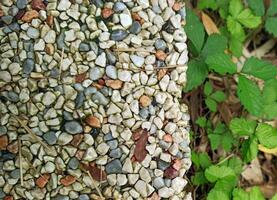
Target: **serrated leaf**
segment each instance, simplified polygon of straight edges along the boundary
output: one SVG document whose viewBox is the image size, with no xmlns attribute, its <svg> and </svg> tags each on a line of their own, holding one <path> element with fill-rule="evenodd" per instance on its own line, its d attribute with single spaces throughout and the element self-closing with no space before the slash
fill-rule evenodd
<svg viewBox="0 0 277 200">
<path fill-rule="evenodd" d="M 241 38 L 240 42 L 241 40 L 242 42 L 245 38 L 245 33 L 243 28 L 241 24 L 232 17 L 230 16 L 228 16 L 227 19 L 227 27 L 230 33 L 237 38 Z"/>
<path fill-rule="evenodd" d="M 202 185 L 206 183 L 208 183 L 208 182 L 204 174 L 204 171 L 199 171 L 201 172 L 196 172 L 194 176 L 192 178 L 192 183 L 195 185 Z"/>
<path fill-rule="evenodd" d="M 236 157 L 232 157 L 228 162 L 228 165 L 227 166 L 233 169 L 236 175 L 237 173 L 237 175 L 241 174 L 242 170 L 242 161 L 239 157 L 235 156 Z"/>
<path fill-rule="evenodd" d="M 277 17 L 271 17 L 267 18 L 265 25 L 265 27 L 266 31 L 272 34 L 276 37 L 277 37 L 277 25 L 276 27 L 277 21 Z"/>
<path fill-rule="evenodd" d="M 227 38 L 224 36 L 217 34 L 213 34 L 209 36 L 205 44 L 201 53 L 201 55 L 205 58 L 207 58 L 207 56 L 211 56 L 215 54 L 221 53 L 225 52 L 224 51 L 227 47 Z"/>
<path fill-rule="evenodd" d="M 236 188 L 234 189 L 232 195 L 233 193 L 233 200 L 249 200 L 249 194 L 247 192 L 240 188 Z"/>
<path fill-rule="evenodd" d="M 189 40 L 190 40 L 195 47 L 198 53 L 199 52 L 200 52 L 202 48 L 204 41 L 205 34 L 203 25 L 200 21 L 199 18 L 195 15 L 191 9 L 186 9 L 187 14 L 186 17 L 186 22 L 187 22 L 184 28 Z"/>
<path fill-rule="evenodd" d="M 192 161 L 197 168 L 205 169 L 211 165 L 212 164 L 211 160 L 209 156 L 206 152 L 202 153 L 197 153 L 193 151 L 191 155 L 191 157 Z"/>
<path fill-rule="evenodd" d="M 229 6 L 229 12 L 232 16 L 236 17 L 243 9 L 243 5 L 241 0 L 231 0 Z"/>
<path fill-rule="evenodd" d="M 215 101 L 212 99 L 208 97 L 205 99 L 205 103 L 209 109 L 213 112 L 216 112 L 217 110 L 217 105 L 216 101 Z"/>
<path fill-rule="evenodd" d="M 204 93 L 207 97 L 208 96 L 212 93 L 213 89 L 212 85 L 209 81 L 205 83 L 204 88 Z"/>
<path fill-rule="evenodd" d="M 205 127 L 207 123 L 207 119 L 204 117 L 201 117 L 197 118 L 197 119 L 195 123 L 201 127 L 202 128 L 204 128 Z"/>
<path fill-rule="evenodd" d="M 210 97 L 215 100 L 215 101 L 219 103 L 225 100 L 226 99 L 226 95 L 221 91 L 217 91 L 210 96 Z"/>
<path fill-rule="evenodd" d="M 233 141 L 234 139 L 230 133 L 231 132 L 226 132 L 222 134 L 213 133 L 209 133 L 208 136 L 211 146 L 211 147 L 213 151 L 217 149 L 219 148 L 217 147 L 221 147 L 227 152 L 229 152 L 231 149 L 233 145 Z"/>
<path fill-rule="evenodd" d="M 272 16 L 276 14 L 277 14 L 277 0 L 271 0 L 271 3 L 269 8 L 267 12 L 267 15 Z"/>
<path fill-rule="evenodd" d="M 220 53 L 209 56 L 208 56 L 206 60 L 206 64 L 210 67 L 208 68 L 211 69 L 220 74 L 223 75 L 227 73 L 231 74 L 236 73 L 237 69 L 236 70 L 236 65 L 232 62 L 231 57 L 224 53 Z"/>
<path fill-rule="evenodd" d="M 237 177 L 235 176 L 228 176 L 230 177 L 226 177 L 223 179 L 218 180 L 215 185 L 214 188 L 215 189 L 222 191 L 223 191 L 227 194 L 229 195 L 227 196 L 231 196 L 231 192 L 232 192 L 237 183 Z"/>
<path fill-rule="evenodd" d="M 234 177 L 235 175 L 234 171 L 230 168 L 225 166 L 221 166 L 213 165 L 211 166 L 205 170 L 205 175 L 208 181 L 213 182 L 211 183 L 218 181 L 218 180 L 223 179 L 229 177 Z"/>
<path fill-rule="evenodd" d="M 248 3 L 250 8 L 251 8 L 255 15 L 259 16 L 263 16 L 265 12 L 265 10 L 264 1 L 262 0 L 247 0 Z"/>
<path fill-rule="evenodd" d="M 208 66 L 202 61 L 191 60 L 188 64 L 187 77 L 187 82 L 186 84 L 185 91 L 189 91 L 197 87 L 203 83 L 203 82 L 206 78 L 208 74 Z"/>
<path fill-rule="evenodd" d="M 260 187 L 254 186 L 256 187 L 252 187 L 250 192 L 249 193 L 249 199 L 252 200 L 265 200 L 265 199 L 260 189 L 258 188 Z"/>
<path fill-rule="evenodd" d="M 269 119 L 273 119 L 277 117 L 277 89 L 276 91 L 277 85 L 277 81 L 276 79 L 272 79 L 270 80 L 265 82 L 262 94 L 263 102 L 263 112 L 264 118 Z"/>
<path fill-rule="evenodd" d="M 242 39 L 234 36 L 232 36 L 229 41 L 229 46 L 230 50 L 234 56 L 239 57 L 242 55 L 243 43 L 241 40 Z"/>
<path fill-rule="evenodd" d="M 217 4 L 216 0 L 200 0 L 197 5 L 198 8 L 202 10 L 205 9 L 209 8 L 213 10 L 216 10 L 218 8 L 218 4 Z"/>
<path fill-rule="evenodd" d="M 273 148 L 277 147 L 277 129 L 272 127 L 273 126 L 267 125 L 269 124 L 259 123 L 256 129 L 256 135 L 260 143 L 264 146 L 268 148 Z"/>
<path fill-rule="evenodd" d="M 245 77 L 241 75 L 239 77 L 239 81 L 237 91 L 238 96 L 242 104 L 250 114 L 257 116 L 260 116 L 262 113 L 262 97 L 261 92 L 257 85 L 253 82 Z"/>
<path fill-rule="evenodd" d="M 259 25 L 261 24 L 261 17 L 253 15 L 253 14 L 250 9 L 246 9 L 244 10 L 240 13 L 239 14 L 236 18 L 238 21 L 246 27 L 249 28 L 255 28 Z"/>
<path fill-rule="evenodd" d="M 230 123 L 230 129 L 234 135 L 239 136 L 250 136 L 254 134 L 255 130 L 255 129 L 257 125 L 256 121 L 243 118 L 234 118 Z"/>
<path fill-rule="evenodd" d="M 221 18 L 226 19 L 228 14 L 229 2 L 229 0 L 217 0 L 217 2 L 219 9 L 219 13 Z"/>
<path fill-rule="evenodd" d="M 253 159 L 257 157 L 258 151 L 258 140 L 255 136 L 253 137 L 252 137 L 247 140 L 246 140 L 243 142 L 241 151 L 242 151 L 243 160 L 248 163 L 249 162 L 253 160 Z"/>
<path fill-rule="evenodd" d="M 224 192 L 219 190 L 212 189 L 208 194 L 207 200 L 230 200 L 228 196 L 229 195 Z"/>
<path fill-rule="evenodd" d="M 265 80 L 267 80 L 275 78 L 277 75 L 277 66 L 275 66 L 270 63 L 259 59 L 254 57 L 250 57 L 252 58 L 247 59 L 242 69 L 242 72 L 247 74 L 252 75 L 258 78 Z"/>
</svg>

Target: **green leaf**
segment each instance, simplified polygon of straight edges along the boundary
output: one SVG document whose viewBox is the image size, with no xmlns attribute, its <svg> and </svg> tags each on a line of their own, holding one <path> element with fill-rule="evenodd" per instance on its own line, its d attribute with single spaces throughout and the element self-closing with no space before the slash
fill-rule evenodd
<svg viewBox="0 0 277 200">
<path fill-rule="evenodd" d="M 208 182 L 204 174 L 204 171 L 199 171 L 201 172 L 196 172 L 194 176 L 192 178 L 192 183 L 195 185 L 202 185 L 206 183 L 208 183 Z"/>
<path fill-rule="evenodd" d="M 252 137 L 247 140 L 246 140 L 243 142 L 241 151 L 242 151 L 243 160 L 248 163 L 249 162 L 253 160 L 253 159 L 257 157 L 258 151 L 258 140 L 255 136 L 253 137 Z"/>
<path fill-rule="evenodd" d="M 252 187 L 251 191 L 249 193 L 249 200 L 265 200 L 265 199 L 262 193 L 259 188 L 260 187 L 254 186 L 256 187 Z"/>
<path fill-rule="evenodd" d="M 271 200 L 277 200 L 277 192 L 272 198 Z"/>
<path fill-rule="evenodd" d="M 231 196 L 231 194 L 234 188 L 237 184 L 238 179 L 237 178 L 236 176 L 230 176 L 228 177 L 227 177 L 223 179 L 218 180 L 215 185 L 214 188 L 215 189 L 222 191 L 223 191 L 227 194 L 229 195 L 227 196 Z"/>
<path fill-rule="evenodd" d="M 277 0 L 271 0 L 271 3 L 269 8 L 267 12 L 267 13 L 269 16 L 273 16 L 273 15 L 277 14 Z"/>
<path fill-rule="evenodd" d="M 224 53 L 220 53 L 210 56 L 207 57 L 206 62 L 209 67 L 209 68 L 222 75 L 226 74 L 227 73 L 231 74 L 236 73 L 237 69 L 236 70 L 236 65 L 232 62 L 231 57 Z"/>
<path fill-rule="evenodd" d="M 229 2 L 229 0 L 217 0 L 217 2 L 219 9 L 219 13 L 221 18 L 226 19 L 228 14 Z"/>
<path fill-rule="evenodd" d="M 277 66 L 275 66 L 270 63 L 259 59 L 254 57 L 250 57 L 252 58 L 247 59 L 242 69 L 242 72 L 247 74 L 252 75 L 258 78 L 265 80 L 267 80 L 275 78 L 277 75 Z"/>
<path fill-rule="evenodd" d="M 194 165 L 198 168 L 205 169 L 211 165 L 212 163 L 210 158 L 206 152 L 202 153 L 197 153 L 193 151 L 191 155 L 191 158 Z"/>
<path fill-rule="evenodd" d="M 200 22 L 199 18 L 195 15 L 191 9 L 186 9 L 187 14 L 186 17 L 186 22 L 187 22 L 184 28 L 189 40 L 192 42 L 198 52 L 200 52 L 204 42 L 205 33 L 203 24 Z"/>
<path fill-rule="evenodd" d="M 224 101 L 226 98 L 226 94 L 225 96 L 224 92 L 220 91 L 217 91 L 210 96 L 210 97 L 214 99 L 215 101 L 219 103 Z"/>
<path fill-rule="evenodd" d="M 260 143 L 264 146 L 268 148 L 276 148 L 277 146 L 277 129 L 272 127 L 273 126 L 267 125 L 269 124 L 259 123 L 256 129 L 256 135 Z"/>
<path fill-rule="evenodd" d="M 230 200 L 230 199 L 226 193 L 220 190 L 212 189 L 209 193 L 207 199 L 208 200 Z"/>
<path fill-rule="evenodd" d="M 234 135 L 241 136 L 252 136 L 255 131 L 255 129 L 257 125 L 256 121 L 243 118 L 234 118 L 230 123 L 230 129 Z"/>
<path fill-rule="evenodd" d="M 237 91 L 238 96 L 242 104 L 250 114 L 257 116 L 260 116 L 262 112 L 262 99 L 261 92 L 257 85 L 253 82 L 241 75 L 239 77 L 239 81 Z"/>
<path fill-rule="evenodd" d="M 259 16 L 263 16 L 265 14 L 265 10 L 264 1 L 262 0 L 247 0 L 248 3 L 250 8 L 251 8 L 255 15 Z"/>
<path fill-rule="evenodd" d="M 200 0 L 197 5 L 198 9 L 202 9 L 201 10 L 209 8 L 213 10 L 216 10 L 218 8 L 218 4 L 217 4 L 216 0 Z"/>
<path fill-rule="evenodd" d="M 235 36 L 232 36 L 229 41 L 229 46 L 230 50 L 234 56 L 239 57 L 242 55 L 243 43 L 241 40 L 242 39 Z"/>
<path fill-rule="evenodd" d="M 197 118 L 197 119 L 195 123 L 201 127 L 202 128 L 204 128 L 205 127 L 207 123 L 207 119 L 204 117 L 201 117 Z"/>
<path fill-rule="evenodd" d="M 231 132 L 226 132 L 222 134 L 213 133 L 209 133 L 208 136 L 208 137 L 210 141 L 212 150 L 214 151 L 215 150 L 219 148 L 217 147 L 221 147 L 227 152 L 229 152 L 231 150 L 233 143 L 234 139 L 230 133 Z"/>
<path fill-rule="evenodd" d="M 265 82 L 264 85 L 262 97 L 263 99 L 263 109 L 264 117 L 267 119 L 273 119 L 277 117 L 277 89 L 276 91 L 277 85 L 277 81 L 276 79 L 272 79 L 270 80 Z"/>
<path fill-rule="evenodd" d="M 228 160 L 228 164 L 227 166 L 233 169 L 235 173 L 235 174 L 240 175 L 242 171 L 242 161 L 239 157 L 235 156 Z"/>
<path fill-rule="evenodd" d="M 215 54 L 224 52 L 224 51 L 227 47 L 227 38 L 225 36 L 218 34 L 213 34 L 209 36 L 206 42 L 202 51 L 201 55 L 205 58 L 208 56 L 210 56 Z"/>
<path fill-rule="evenodd" d="M 238 21 L 246 27 L 249 28 L 255 28 L 259 25 L 261 24 L 261 17 L 253 15 L 253 14 L 250 9 L 246 9 L 242 11 L 236 18 Z"/>
<path fill-rule="evenodd" d="M 204 93 L 207 97 L 208 96 L 212 93 L 213 89 L 212 85 L 209 81 L 205 83 L 204 88 Z"/>
<path fill-rule="evenodd" d="M 209 97 L 208 96 L 205 100 L 205 103 L 209 109 L 213 112 L 216 112 L 217 110 L 217 105 L 216 101 L 215 101 Z"/>
<path fill-rule="evenodd" d="M 234 177 L 235 175 L 234 171 L 230 168 L 225 166 L 221 166 L 213 165 L 211 166 L 205 170 L 205 175 L 208 181 L 213 183 L 214 182 L 219 181 L 217 180 L 223 179 L 229 177 Z"/>
<path fill-rule="evenodd" d="M 233 200 L 249 200 L 249 194 L 247 192 L 240 188 L 235 188 L 233 191 Z"/>
<path fill-rule="evenodd" d="M 186 92 L 191 90 L 197 87 L 203 83 L 203 82 L 206 78 L 208 74 L 208 66 L 202 61 L 191 60 L 188 64 L 187 77 L 187 81 L 185 89 Z"/>
<path fill-rule="evenodd" d="M 229 12 L 232 16 L 236 17 L 243 9 L 243 5 L 241 1 L 242 0 L 231 0 L 229 6 Z"/>
<path fill-rule="evenodd" d="M 277 21 L 277 17 L 271 17 L 267 18 L 265 25 L 265 27 L 266 31 L 274 35 L 274 37 L 277 37 L 277 29 L 276 25 Z"/>
<path fill-rule="evenodd" d="M 245 34 L 244 30 L 241 24 L 232 17 L 230 16 L 228 16 L 227 19 L 227 27 L 230 33 L 237 38 L 241 38 L 240 41 L 244 41 L 245 37 L 246 37 Z"/>
</svg>

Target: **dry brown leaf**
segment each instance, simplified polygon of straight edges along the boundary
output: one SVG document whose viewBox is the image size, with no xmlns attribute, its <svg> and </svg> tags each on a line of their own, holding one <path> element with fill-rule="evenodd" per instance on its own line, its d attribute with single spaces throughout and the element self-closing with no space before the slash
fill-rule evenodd
<svg viewBox="0 0 277 200">
<path fill-rule="evenodd" d="M 277 148 L 270 149 L 263 146 L 264 145 L 259 145 L 259 150 L 263 152 L 268 154 L 272 154 L 276 156 L 277 156 Z"/>
<path fill-rule="evenodd" d="M 260 164 L 258 159 L 257 158 L 253 160 L 250 165 L 247 166 L 244 170 L 241 175 L 245 179 L 251 184 L 257 185 L 263 183 L 263 175 L 262 173 Z"/>
<path fill-rule="evenodd" d="M 220 33 L 219 30 L 214 22 L 208 15 L 203 12 L 201 12 L 201 16 L 203 24 L 208 35 L 210 35 L 216 33 Z"/>
</svg>

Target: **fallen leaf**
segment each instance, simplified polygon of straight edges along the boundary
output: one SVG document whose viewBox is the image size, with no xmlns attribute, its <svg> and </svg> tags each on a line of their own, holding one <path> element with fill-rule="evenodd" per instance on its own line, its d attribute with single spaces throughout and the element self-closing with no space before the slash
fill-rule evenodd
<svg viewBox="0 0 277 200">
<path fill-rule="evenodd" d="M 90 163 L 89 165 L 85 164 L 82 164 L 81 167 L 85 169 L 87 172 L 88 170 L 90 174 L 93 179 L 99 182 L 104 181 L 107 179 L 107 175 L 105 171 L 103 170 L 102 170 L 96 166 L 95 165 L 94 163 Z"/>
<path fill-rule="evenodd" d="M 228 103 L 227 105 L 224 101 L 222 104 L 221 102 L 218 106 L 218 110 L 220 114 L 220 115 L 226 124 L 229 124 L 230 120 L 231 122 L 232 116 L 231 111 L 228 105 Z"/>
<path fill-rule="evenodd" d="M 201 14 L 203 24 L 208 35 L 210 35 L 216 33 L 220 33 L 216 25 L 212 19 L 206 14 L 203 11 Z"/>
<path fill-rule="evenodd" d="M 277 156 L 277 147 L 272 149 L 267 148 L 260 144 L 259 143 L 258 149 L 259 147 L 259 150 L 263 152 L 268 154 L 272 154 L 276 156 Z"/>
<path fill-rule="evenodd" d="M 250 165 L 246 166 L 246 167 L 242 173 L 241 176 L 251 184 L 256 185 L 263 183 L 263 175 L 262 173 L 260 164 L 258 159 L 257 158 L 253 160 Z"/>
<path fill-rule="evenodd" d="M 141 133 L 140 137 L 137 142 L 134 150 L 134 156 L 136 160 L 136 161 L 141 162 L 144 160 L 147 154 L 146 145 L 148 140 L 148 136 L 149 136 L 147 131 L 143 130 L 142 135 Z"/>
</svg>

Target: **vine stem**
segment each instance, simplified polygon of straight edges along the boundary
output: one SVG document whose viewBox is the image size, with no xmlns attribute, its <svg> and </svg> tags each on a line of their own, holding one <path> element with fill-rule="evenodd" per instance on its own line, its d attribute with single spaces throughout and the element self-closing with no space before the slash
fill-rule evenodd
<svg viewBox="0 0 277 200">
<path fill-rule="evenodd" d="M 233 153 L 229 155 L 218 163 L 215 165 L 219 165 L 223 163 L 235 155 Z"/>
</svg>

